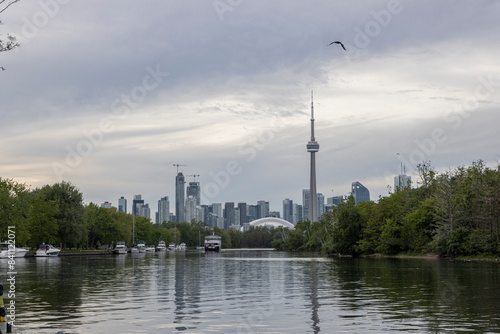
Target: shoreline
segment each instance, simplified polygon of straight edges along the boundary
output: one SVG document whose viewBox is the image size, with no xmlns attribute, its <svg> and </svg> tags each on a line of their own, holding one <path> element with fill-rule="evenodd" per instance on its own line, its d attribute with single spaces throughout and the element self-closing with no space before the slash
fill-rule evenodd
<svg viewBox="0 0 500 334">
<path fill-rule="evenodd" d="M 438 254 L 432 253 L 417 255 L 403 255 L 405 254 L 397 255 L 385 255 L 378 253 L 375 254 L 363 255 L 359 257 L 370 258 L 390 258 L 413 259 L 419 259 L 438 260 L 461 261 L 481 261 L 500 262 L 500 258 L 485 257 L 481 257 L 453 256 L 441 256 Z"/>
</svg>

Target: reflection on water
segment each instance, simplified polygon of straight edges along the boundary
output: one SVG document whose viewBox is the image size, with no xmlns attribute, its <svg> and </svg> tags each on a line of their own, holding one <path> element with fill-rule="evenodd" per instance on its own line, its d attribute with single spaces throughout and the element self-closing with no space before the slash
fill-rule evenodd
<svg viewBox="0 0 500 334">
<path fill-rule="evenodd" d="M 402 332 L 432 332 L 455 331 L 500 332 L 500 319 L 498 313 L 499 287 L 499 264 L 490 262 L 459 262 L 417 259 L 325 259 L 312 254 L 301 255 L 265 250 L 229 250 L 219 253 L 189 252 L 101 256 L 16 259 L 16 310 L 18 333 L 53 333 L 57 332 L 85 334 L 111 333 L 265 333 Z M 0 265 L 2 272 L 7 272 L 7 264 L 4 260 Z"/>
</svg>

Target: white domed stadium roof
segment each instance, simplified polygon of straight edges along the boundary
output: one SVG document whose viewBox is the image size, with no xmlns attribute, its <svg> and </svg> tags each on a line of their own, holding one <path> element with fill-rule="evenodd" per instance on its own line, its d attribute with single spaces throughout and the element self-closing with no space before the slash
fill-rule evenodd
<svg viewBox="0 0 500 334">
<path fill-rule="evenodd" d="M 286 227 L 292 229 L 294 229 L 294 225 L 287 221 L 280 218 L 270 217 L 264 217 L 266 218 L 262 218 L 249 222 L 250 226 L 260 226 L 277 227 L 281 226 Z"/>
</svg>

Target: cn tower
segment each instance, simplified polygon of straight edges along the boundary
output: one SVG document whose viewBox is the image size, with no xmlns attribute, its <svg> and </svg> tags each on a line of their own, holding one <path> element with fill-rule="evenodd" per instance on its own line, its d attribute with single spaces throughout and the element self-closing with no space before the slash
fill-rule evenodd
<svg viewBox="0 0 500 334">
<path fill-rule="evenodd" d="M 315 153 L 319 151 L 319 145 L 316 141 L 314 135 L 314 116 L 313 97 L 313 93 L 311 90 L 311 138 L 307 145 L 307 151 L 311 153 L 310 168 L 310 182 L 309 203 L 308 218 L 311 223 L 318 221 L 318 210 L 317 199 L 316 182 L 316 178 Z"/>
</svg>

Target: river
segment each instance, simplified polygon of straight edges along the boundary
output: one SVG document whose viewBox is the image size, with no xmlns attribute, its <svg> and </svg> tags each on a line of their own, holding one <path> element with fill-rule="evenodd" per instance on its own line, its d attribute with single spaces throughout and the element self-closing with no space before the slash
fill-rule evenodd
<svg viewBox="0 0 500 334">
<path fill-rule="evenodd" d="M 193 251 L 170 253 L 16 259 L 15 305 L 16 333 L 23 334 L 55 333 L 59 331 L 66 334 L 189 333 L 369 333 L 395 332 L 435 333 L 466 331 L 486 333 L 500 332 L 500 263 L 480 261 L 456 261 L 429 259 L 387 258 L 325 258 L 315 254 L 301 254 L 263 250 L 225 250 L 219 253 L 206 253 Z M 2 273 L 8 272 L 6 261 L 1 261 L 0 266 Z M 3 300 L 8 305 L 7 290 Z M 8 290 L 6 279 L 2 279 L 4 286 Z"/>
</svg>

